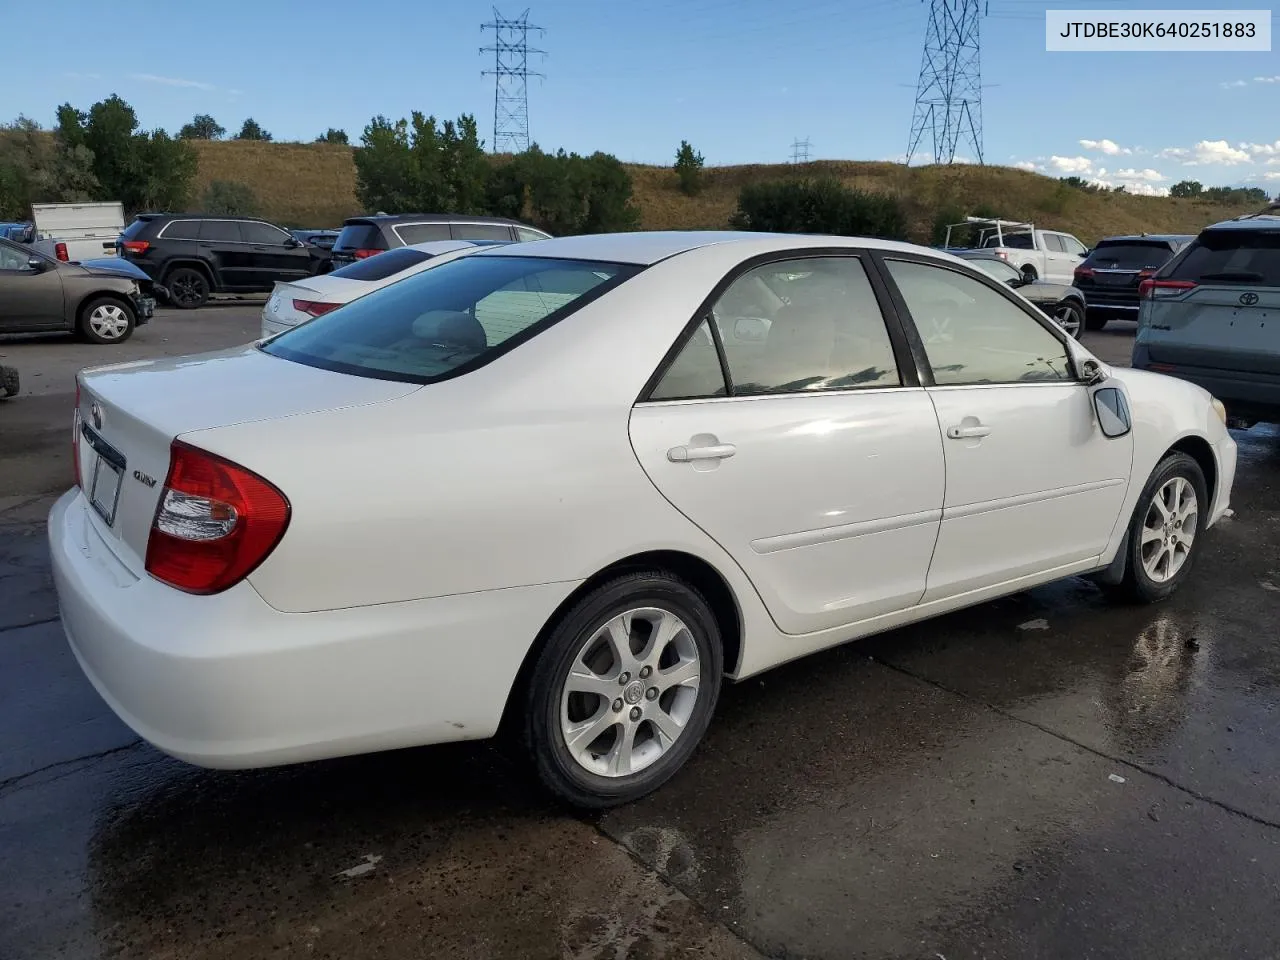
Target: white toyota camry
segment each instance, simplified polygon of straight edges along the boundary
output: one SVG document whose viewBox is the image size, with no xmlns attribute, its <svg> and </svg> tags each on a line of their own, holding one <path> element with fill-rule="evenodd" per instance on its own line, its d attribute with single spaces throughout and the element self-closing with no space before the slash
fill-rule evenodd
<svg viewBox="0 0 1280 960">
<path fill-rule="evenodd" d="M 261 320 L 261 337 L 275 335 L 385 286 L 469 252 L 486 243 L 482 241 L 441 240 L 405 246 L 355 262 L 331 272 L 292 282 L 277 282 L 263 309 Z"/>
<path fill-rule="evenodd" d="M 78 484 L 55 505 L 48 523 L 63 625 L 80 665 L 106 701 L 140 735 L 168 753 L 206 767 L 245 768 L 432 743 L 518 731 L 544 784 L 584 807 L 624 802 L 658 787 L 686 762 L 709 724 L 723 678 L 741 679 L 813 651 L 1071 575 L 1090 575 L 1111 591 L 1148 602 L 1168 595 L 1188 577 L 1208 530 L 1227 510 L 1237 457 L 1221 405 L 1197 385 L 1103 364 L 1015 292 L 956 258 L 910 245 L 858 239 L 722 233 L 639 233 L 553 239 L 477 251 L 375 292 L 265 342 L 202 356 L 101 367 L 80 373 L 74 434 Z"/>
</svg>

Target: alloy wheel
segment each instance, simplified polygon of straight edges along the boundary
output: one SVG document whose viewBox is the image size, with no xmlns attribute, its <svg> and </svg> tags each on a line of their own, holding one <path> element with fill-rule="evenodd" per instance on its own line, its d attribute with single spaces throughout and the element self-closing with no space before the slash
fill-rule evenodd
<svg viewBox="0 0 1280 960">
<path fill-rule="evenodd" d="M 205 295 L 203 281 L 197 274 L 191 273 L 181 275 L 173 279 L 170 286 L 170 292 L 173 299 L 182 304 L 195 304 L 201 302 Z"/>
<path fill-rule="evenodd" d="M 700 680 L 701 662 L 698 647 L 686 623 L 670 611 L 652 607 L 634 608 L 611 618 L 588 638 L 573 659 L 560 691 L 560 731 L 569 754 L 580 767 L 592 774 L 613 778 L 626 777 L 646 769 L 668 752 L 684 733 L 702 691 Z"/>
<path fill-rule="evenodd" d="M 1082 321 L 1081 311 L 1075 305 L 1068 303 L 1063 303 L 1058 305 L 1054 312 L 1055 319 L 1072 338 L 1078 339 L 1081 331 Z"/>
<path fill-rule="evenodd" d="M 1153 582 L 1162 583 L 1171 580 L 1186 563 L 1190 556 L 1198 525 L 1198 501 L 1192 484 L 1183 476 L 1174 476 L 1158 489 L 1150 502 L 1142 525 L 1140 548 L 1144 571 Z"/>
</svg>

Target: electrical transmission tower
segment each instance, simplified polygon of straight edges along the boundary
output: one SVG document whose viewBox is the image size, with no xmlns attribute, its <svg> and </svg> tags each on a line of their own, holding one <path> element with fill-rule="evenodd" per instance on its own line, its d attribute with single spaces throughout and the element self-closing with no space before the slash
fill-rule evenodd
<svg viewBox="0 0 1280 960">
<path fill-rule="evenodd" d="M 978 163 L 983 163 L 983 149 L 980 62 L 980 6 L 986 0 L 928 0 L 930 9 L 906 161 L 910 163 L 927 132 L 931 135 L 935 164 L 952 164 L 955 158 L 957 143 L 962 140 L 970 146 Z"/>
<path fill-rule="evenodd" d="M 528 8 L 517 19 L 504 18 L 495 6 L 493 22 L 481 24 L 481 30 L 494 30 L 494 45 L 481 48 L 480 53 L 494 53 L 494 69 L 482 71 L 482 75 L 495 75 L 494 129 L 492 150 L 496 153 L 526 151 L 529 145 L 527 78 L 544 76 L 528 69 L 528 58 L 531 53 L 545 56 L 545 51 L 528 47 L 528 32 L 533 31 L 544 32 L 542 28 L 528 23 Z"/>
<path fill-rule="evenodd" d="M 803 141 L 796 139 L 791 146 L 792 151 L 791 158 L 791 163 L 806 163 L 810 161 L 809 153 L 811 144 L 808 138 Z"/>
</svg>

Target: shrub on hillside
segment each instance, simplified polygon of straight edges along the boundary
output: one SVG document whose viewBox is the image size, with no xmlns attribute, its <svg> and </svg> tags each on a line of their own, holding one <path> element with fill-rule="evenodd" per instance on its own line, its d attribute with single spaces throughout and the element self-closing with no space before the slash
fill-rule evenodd
<svg viewBox="0 0 1280 960">
<path fill-rule="evenodd" d="M 676 155 L 676 159 L 673 168 L 678 177 L 680 189 L 686 196 L 693 196 L 700 192 L 701 186 L 701 176 L 704 163 L 703 155 L 695 150 L 688 142 L 682 140 Z"/>
<path fill-rule="evenodd" d="M 217 180 L 211 182 L 205 190 L 201 206 L 202 212 L 227 216 L 255 216 L 258 212 L 258 205 L 256 197 L 251 187 L 245 183 L 236 181 Z"/>
<path fill-rule="evenodd" d="M 906 237 L 906 218 L 897 197 L 871 193 L 848 187 L 833 179 L 790 180 L 746 185 L 740 192 L 737 211 L 730 221 L 735 228 L 755 231 L 877 237 L 887 239 L 902 239 Z"/>
</svg>

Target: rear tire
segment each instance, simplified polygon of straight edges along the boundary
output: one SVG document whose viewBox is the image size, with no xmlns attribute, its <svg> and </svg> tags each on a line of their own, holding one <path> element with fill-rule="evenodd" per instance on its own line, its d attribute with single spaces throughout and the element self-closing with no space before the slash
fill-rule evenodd
<svg viewBox="0 0 1280 960">
<path fill-rule="evenodd" d="M 1084 326 L 1086 330 L 1095 332 L 1101 330 L 1106 327 L 1109 318 L 1099 315 L 1095 312 L 1090 312 L 1086 311 Z"/>
<path fill-rule="evenodd" d="M 124 342 L 132 335 L 136 325 L 136 315 L 133 307 L 124 300 L 111 297 L 100 297 L 92 300 L 82 308 L 79 321 L 79 332 L 88 341 L 97 344 L 112 344 Z"/>
<path fill-rule="evenodd" d="M 187 267 L 180 267 L 173 270 L 166 276 L 165 283 L 171 304 L 180 309 L 194 309 L 202 306 L 207 302 L 210 292 L 210 286 L 207 278 L 200 270 Z"/>
<path fill-rule="evenodd" d="M 683 766 L 705 733 L 717 702 L 723 667 L 722 645 L 716 620 L 704 596 L 684 581 L 658 569 L 618 575 L 581 599 L 553 627 L 534 663 L 524 702 L 522 740 L 542 784 L 559 798 L 578 808 L 602 809 L 635 800 L 659 788 Z"/>
<path fill-rule="evenodd" d="M 1157 466 L 1144 488 L 1136 506 L 1123 547 L 1127 551 L 1125 575 L 1119 583 L 1103 589 L 1119 599 L 1137 603 L 1152 603 L 1165 599 L 1176 591 L 1189 575 L 1204 536 L 1204 526 L 1211 509 L 1204 475 L 1198 463 L 1186 453 L 1174 452 L 1165 457 Z"/>
</svg>

